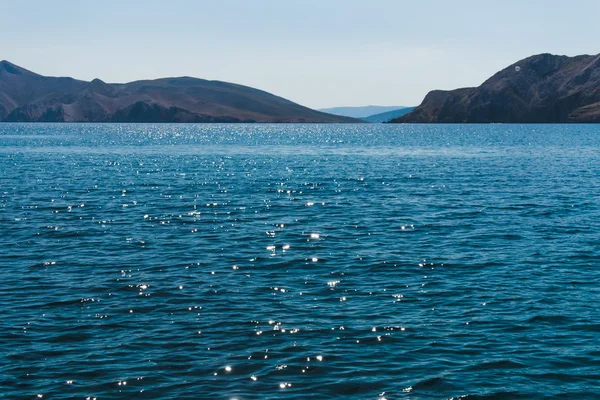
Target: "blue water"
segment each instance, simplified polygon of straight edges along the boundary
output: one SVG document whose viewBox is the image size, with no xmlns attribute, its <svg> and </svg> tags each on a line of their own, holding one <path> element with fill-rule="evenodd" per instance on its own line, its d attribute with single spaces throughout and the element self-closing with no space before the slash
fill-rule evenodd
<svg viewBox="0 0 600 400">
<path fill-rule="evenodd" d="M 584 125 L 177 125 L 1 124 L 0 137 L 0 396 L 9 399 L 271 399 L 340 398 L 357 399 L 600 398 L 600 126 Z"/>
</svg>

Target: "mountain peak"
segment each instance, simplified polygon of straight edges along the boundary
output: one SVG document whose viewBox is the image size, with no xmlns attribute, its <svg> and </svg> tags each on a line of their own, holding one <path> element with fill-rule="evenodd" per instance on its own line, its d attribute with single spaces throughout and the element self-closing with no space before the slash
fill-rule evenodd
<svg viewBox="0 0 600 400">
<path fill-rule="evenodd" d="M 2 60 L 1 62 L 0 60 L 0 73 L 5 72 L 14 75 L 35 75 L 35 74 L 6 60 Z"/>
</svg>

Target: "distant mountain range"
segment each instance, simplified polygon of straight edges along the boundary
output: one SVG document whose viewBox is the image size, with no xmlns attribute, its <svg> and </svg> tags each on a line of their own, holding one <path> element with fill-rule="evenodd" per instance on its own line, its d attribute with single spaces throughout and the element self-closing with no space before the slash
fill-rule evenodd
<svg viewBox="0 0 600 400">
<path fill-rule="evenodd" d="M 360 122 L 351 118 L 316 111 L 263 91 L 236 84 L 185 77 L 138 81 L 124 84 L 109 84 L 97 79 L 89 82 L 63 77 L 46 77 L 32 72 L 6 61 L 0 61 L 0 121 L 11 122 L 290 122 L 325 123 Z"/>
<path fill-rule="evenodd" d="M 370 106 L 346 107 L 337 107 L 331 108 L 319 109 L 319 111 L 340 116 L 362 119 L 367 119 L 365 118 L 386 112 L 407 108 L 403 106 L 380 106 L 368 105 Z"/>
<path fill-rule="evenodd" d="M 564 123 L 568 122 L 591 123 L 600 123 L 600 55 L 585 55 L 572 57 L 541 54 L 524 59 L 500 71 L 477 88 L 467 88 L 450 91 L 433 91 L 428 94 L 421 105 L 412 112 L 391 121 L 399 123 Z"/>
<path fill-rule="evenodd" d="M 373 115 L 362 119 L 365 121 L 372 123 L 386 123 L 401 116 L 405 115 L 409 113 L 415 109 L 415 107 L 406 107 L 404 108 Z"/>
</svg>

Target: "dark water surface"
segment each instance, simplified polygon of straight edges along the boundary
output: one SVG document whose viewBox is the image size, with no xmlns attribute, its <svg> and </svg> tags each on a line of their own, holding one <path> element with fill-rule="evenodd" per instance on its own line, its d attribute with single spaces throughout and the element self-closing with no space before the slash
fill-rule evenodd
<svg viewBox="0 0 600 400">
<path fill-rule="evenodd" d="M 391 126 L 375 125 L 54 125 L 1 124 L 0 139 L 0 396 L 9 399 L 257 399 L 354 398 L 359 399 L 600 398 L 600 126 L 582 125 Z"/>
</svg>

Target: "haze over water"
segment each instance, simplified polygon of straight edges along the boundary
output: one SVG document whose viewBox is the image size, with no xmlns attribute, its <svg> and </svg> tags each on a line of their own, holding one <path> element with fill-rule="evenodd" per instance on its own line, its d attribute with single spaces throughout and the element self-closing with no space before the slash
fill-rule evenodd
<svg viewBox="0 0 600 400">
<path fill-rule="evenodd" d="M 600 398 L 599 298 L 600 126 L 584 125 L 200 125 L 1 124 L 0 129 L 0 376 L 0 392 L 10 399 L 125 398 L 264 398 L 446 399 L 451 398 Z"/>
</svg>

